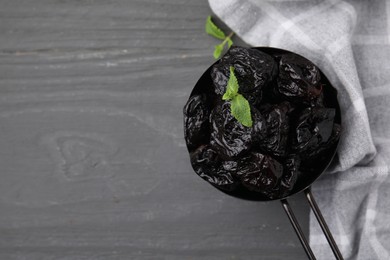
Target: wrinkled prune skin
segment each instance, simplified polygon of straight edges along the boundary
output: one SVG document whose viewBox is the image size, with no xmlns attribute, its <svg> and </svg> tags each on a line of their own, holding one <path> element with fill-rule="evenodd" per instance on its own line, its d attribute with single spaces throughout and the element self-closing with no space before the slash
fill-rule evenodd
<svg viewBox="0 0 390 260">
<path fill-rule="evenodd" d="M 301 161 L 300 157 L 296 155 L 290 155 L 285 159 L 284 166 L 283 175 L 280 181 L 279 189 L 277 192 L 279 197 L 283 197 L 288 195 L 293 188 L 296 182 L 298 177 L 298 173 Z"/>
<path fill-rule="evenodd" d="M 259 153 L 251 153 L 250 156 L 240 160 L 238 163 L 236 175 L 240 178 L 242 185 L 246 187 L 249 190 L 261 193 L 268 196 L 272 193 L 283 173 L 283 166 L 276 160 L 269 156 Z"/>
<path fill-rule="evenodd" d="M 214 65 L 211 72 L 216 94 L 221 95 L 221 96 L 226 92 L 226 88 L 230 73 L 230 66 L 235 67 L 235 72 L 240 88 L 240 93 L 252 104 L 260 103 L 262 96 L 262 89 L 268 85 L 276 76 L 278 67 L 276 62 L 270 55 L 254 49 L 249 49 L 241 47 L 232 47 L 221 59 L 218 63 Z"/>
<path fill-rule="evenodd" d="M 232 190 L 238 185 L 231 174 L 236 172 L 237 162 L 233 161 L 225 161 L 221 162 L 216 152 L 208 145 L 202 145 L 195 150 L 191 155 L 191 163 L 196 173 L 202 178 L 217 187 L 227 191 Z"/>
<path fill-rule="evenodd" d="M 208 143 L 210 136 L 209 125 L 208 121 L 209 121 L 210 110 L 207 104 L 207 97 L 203 94 L 201 95 L 195 95 L 191 97 L 186 104 L 184 108 L 184 119 L 185 139 L 188 146 L 191 151 L 200 145 Z"/>
<path fill-rule="evenodd" d="M 276 91 L 286 99 L 294 103 L 300 103 L 308 105 L 313 105 L 322 92 L 322 85 L 320 82 L 321 76 L 318 68 L 310 61 L 302 57 L 292 54 L 286 54 L 281 56 L 279 64 L 279 74 L 277 80 L 277 86 Z"/>
<path fill-rule="evenodd" d="M 267 127 L 266 118 L 256 109 L 252 107 L 251 112 L 253 124 L 252 127 L 245 127 L 240 123 L 231 115 L 230 106 L 230 102 L 221 102 L 212 110 L 210 117 L 211 131 L 210 144 L 218 153 L 221 158 L 225 160 L 231 160 L 246 153 L 251 147 L 251 145 L 262 140 L 266 140 L 268 132 L 267 131 Z"/>
<path fill-rule="evenodd" d="M 335 113 L 335 109 L 329 108 L 306 108 L 299 117 L 292 143 L 293 150 L 307 156 L 311 156 L 319 151 L 320 147 L 329 145 L 330 144 L 329 140 L 335 139 L 337 132 L 333 133 Z"/>
<path fill-rule="evenodd" d="M 252 141 L 252 135 L 253 131 L 251 127 L 246 127 L 241 124 L 231 115 L 230 106 L 230 102 L 220 102 L 214 109 L 211 113 L 210 118 L 211 128 L 211 132 L 210 145 L 217 151 L 221 158 L 228 160 L 229 159 L 235 158 L 241 154 L 244 153 L 250 149 Z"/>
<path fill-rule="evenodd" d="M 341 127 L 340 125 L 335 123 L 333 126 L 332 131 L 330 138 L 326 142 L 322 142 L 315 150 L 312 150 L 310 154 L 306 154 L 306 158 L 307 157 L 312 157 L 312 158 L 320 155 L 324 153 L 325 153 L 326 150 L 332 149 L 339 139 L 341 134 Z M 302 157 L 304 157 L 305 155 L 304 153 Z"/>
<path fill-rule="evenodd" d="M 289 117 L 288 115 L 291 110 L 291 105 L 287 102 L 283 102 L 283 103 L 271 106 L 263 112 L 267 114 L 265 115 L 266 131 L 267 129 L 266 137 L 260 141 L 259 149 L 277 157 L 282 157 L 286 155 L 287 150 L 289 127 Z"/>
<path fill-rule="evenodd" d="M 252 136 L 253 144 L 257 144 L 260 143 L 267 138 L 268 131 L 267 124 L 267 120 L 266 115 L 254 108 L 251 108 L 252 119 L 253 123 L 252 130 Z"/>
</svg>

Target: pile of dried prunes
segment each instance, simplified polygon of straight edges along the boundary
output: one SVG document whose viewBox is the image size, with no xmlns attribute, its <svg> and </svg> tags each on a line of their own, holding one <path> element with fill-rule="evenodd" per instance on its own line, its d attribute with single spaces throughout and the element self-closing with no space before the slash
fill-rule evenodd
<svg viewBox="0 0 390 260">
<path fill-rule="evenodd" d="M 204 91 L 193 92 L 184 108 L 184 121 L 185 139 L 190 155 L 191 163 L 196 173 L 211 184 L 224 191 L 233 191 L 239 188 L 259 193 L 270 199 L 281 198 L 289 194 L 304 171 L 320 161 L 323 154 L 328 152 L 340 138 L 341 126 L 335 121 L 336 109 L 328 106 L 324 93 L 327 87 L 321 77 L 321 72 L 313 63 L 299 55 L 290 52 L 273 54 L 266 53 L 254 48 L 232 47 L 210 70 L 210 83 L 203 87 Z M 249 127 L 244 126 L 232 116 L 229 101 L 222 100 L 230 74 L 229 69 L 232 65 L 239 84 L 239 93 L 249 101 L 253 125 Z"/>
</svg>

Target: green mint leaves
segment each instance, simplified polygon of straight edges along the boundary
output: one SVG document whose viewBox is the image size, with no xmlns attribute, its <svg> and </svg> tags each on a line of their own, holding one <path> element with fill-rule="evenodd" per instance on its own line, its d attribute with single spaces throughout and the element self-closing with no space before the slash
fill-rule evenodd
<svg viewBox="0 0 390 260">
<path fill-rule="evenodd" d="M 227 37 L 225 34 L 221 29 L 217 27 L 211 19 L 211 16 L 208 16 L 206 22 L 205 29 L 206 33 L 218 39 L 223 40 L 221 44 L 216 45 L 214 51 L 213 55 L 215 59 L 218 59 L 221 55 L 224 49 L 226 44 L 227 44 L 227 48 L 230 48 L 232 46 L 233 42 L 231 39 L 234 33 L 230 33 Z"/>
<path fill-rule="evenodd" d="M 241 124 L 247 127 L 252 127 L 253 122 L 252 121 L 250 107 L 249 102 L 240 94 L 238 92 L 239 87 L 237 79 L 234 73 L 234 67 L 230 66 L 230 76 L 227 85 L 226 91 L 221 99 L 231 101 L 230 105 L 231 113 Z"/>
<path fill-rule="evenodd" d="M 222 99 L 230 102 L 230 107 L 232 116 L 238 120 L 241 124 L 247 127 L 252 127 L 253 122 L 252 121 L 250 107 L 249 102 L 242 95 L 238 93 L 239 85 L 236 77 L 234 73 L 234 67 L 230 66 L 230 76 L 227 84 L 226 91 L 223 96 Z M 220 40 L 224 40 L 220 44 L 216 45 L 214 51 L 213 55 L 215 59 L 218 59 L 221 55 L 226 45 L 228 50 L 233 44 L 231 38 L 234 34 L 233 32 L 226 36 L 224 32 L 219 28 L 215 25 L 210 16 L 208 16 L 206 22 L 205 29 L 206 33 Z"/>
<path fill-rule="evenodd" d="M 253 122 L 252 121 L 250 107 L 249 103 L 241 94 L 237 94 L 231 101 L 231 112 L 234 117 L 243 125 L 247 127 L 252 127 Z"/>
<path fill-rule="evenodd" d="M 224 32 L 219 28 L 215 25 L 211 19 L 211 16 L 208 16 L 206 21 L 206 25 L 205 27 L 206 33 L 212 36 L 213 36 L 218 39 L 223 40 L 227 37 L 226 36 Z"/>
<path fill-rule="evenodd" d="M 234 73 L 234 67 L 230 66 L 230 76 L 227 84 L 226 91 L 222 98 L 224 100 L 230 100 L 234 98 L 238 93 L 238 89 L 239 87 L 237 79 Z"/>
<path fill-rule="evenodd" d="M 215 48 L 213 54 L 214 58 L 217 59 L 221 56 L 222 53 L 224 48 L 224 44 L 221 43 L 221 44 L 215 46 Z"/>
</svg>

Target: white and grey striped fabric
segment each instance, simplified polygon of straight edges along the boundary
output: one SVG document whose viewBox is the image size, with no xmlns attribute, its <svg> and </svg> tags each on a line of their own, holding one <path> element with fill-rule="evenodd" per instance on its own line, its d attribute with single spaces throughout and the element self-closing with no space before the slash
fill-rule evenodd
<svg viewBox="0 0 390 260">
<path fill-rule="evenodd" d="M 336 0 L 323 1 L 315 0 L 275 0 L 271 1 L 241 0 L 209 0 L 212 11 L 228 25 L 244 41 L 253 46 L 269 46 L 287 49 L 303 55 L 318 65 L 328 77 L 334 86 L 338 89 L 343 121 L 343 132 L 338 153 L 338 160 L 326 174 L 313 185 L 313 192 L 343 254 L 346 259 L 390 259 L 390 178 L 389 174 L 390 162 L 390 1 L 382 0 L 367 1 L 361 0 L 340 1 Z M 311 215 L 310 226 L 310 243 L 319 259 L 332 259 L 333 255 L 313 215 Z"/>
</svg>

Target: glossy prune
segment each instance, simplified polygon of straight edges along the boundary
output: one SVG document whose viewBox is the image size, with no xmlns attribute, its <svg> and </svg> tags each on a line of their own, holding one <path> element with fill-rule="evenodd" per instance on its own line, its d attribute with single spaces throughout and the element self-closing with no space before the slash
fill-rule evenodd
<svg viewBox="0 0 390 260">
<path fill-rule="evenodd" d="M 236 175 L 240 178 L 242 185 L 246 187 L 249 190 L 259 192 L 265 195 L 270 194 L 274 189 L 277 185 L 279 180 L 283 173 L 283 168 L 281 164 L 276 160 L 269 156 L 259 153 L 251 153 L 249 157 L 239 160 Z"/>
<path fill-rule="evenodd" d="M 277 157 L 281 157 L 285 155 L 288 142 L 289 124 L 289 118 L 288 113 L 290 112 L 291 106 L 288 102 L 283 102 L 283 103 L 271 106 L 262 113 L 265 113 L 266 132 L 266 136 L 261 140 L 259 145 L 259 149 Z"/>
<path fill-rule="evenodd" d="M 316 153 L 320 147 L 328 143 L 332 135 L 334 125 L 335 109 L 329 108 L 306 108 L 299 117 L 297 125 L 295 129 L 295 134 L 292 139 L 292 146 L 293 150 L 300 153 L 304 155 L 310 156 Z"/>
<path fill-rule="evenodd" d="M 218 153 L 223 159 L 227 159 L 234 158 L 245 152 L 249 150 L 252 142 L 252 128 L 244 126 L 237 121 L 232 115 L 230 111 L 230 102 L 220 102 L 214 109 L 211 113 L 210 117 L 211 129 L 211 135 L 210 144 Z"/>
<path fill-rule="evenodd" d="M 267 119 L 266 115 L 254 108 L 252 108 L 252 110 L 251 115 L 252 113 L 253 127 L 252 125 L 253 132 L 252 136 L 253 140 L 253 144 L 261 143 L 262 142 L 267 139 L 268 131 L 267 123 Z"/>
<path fill-rule="evenodd" d="M 313 157 L 318 156 L 324 153 L 326 153 L 327 150 L 332 149 L 339 139 L 341 134 L 341 126 L 338 124 L 334 123 L 332 130 L 332 132 L 330 137 L 327 142 L 323 142 L 314 150 L 312 150 L 310 154 L 307 154 L 308 157 Z M 302 157 L 306 156 L 303 153 Z"/>
<path fill-rule="evenodd" d="M 198 147 L 195 151 L 191 153 L 191 162 L 194 169 L 197 174 L 202 178 L 212 184 L 224 190 L 230 190 L 234 189 L 237 185 L 232 175 L 236 171 L 236 167 L 237 163 L 233 161 L 227 161 L 222 162 L 218 157 L 217 153 L 208 145 L 203 145 Z"/>
<path fill-rule="evenodd" d="M 209 129 L 209 124 L 208 122 L 209 118 L 210 110 L 207 104 L 206 96 L 204 94 L 200 95 L 195 95 L 191 97 L 186 104 L 184 108 L 184 119 L 185 139 L 188 146 L 192 150 L 199 146 L 199 145 L 208 143 L 210 138 Z"/>
<path fill-rule="evenodd" d="M 252 127 L 245 127 L 233 117 L 230 111 L 230 102 L 226 101 L 218 103 L 211 113 L 210 117 L 211 131 L 210 144 L 218 153 L 220 157 L 226 160 L 234 159 L 248 151 L 251 147 L 251 145 L 267 138 L 267 129 L 266 118 L 256 109 L 252 107 L 251 110 L 251 114 L 253 123 Z"/>
<path fill-rule="evenodd" d="M 296 182 L 298 177 L 298 173 L 300 166 L 301 160 L 299 156 L 295 155 L 290 155 L 285 159 L 284 166 L 283 175 L 280 181 L 279 190 L 278 192 L 280 197 L 286 196 L 293 188 Z"/>
<path fill-rule="evenodd" d="M 292 54 L 286 54 L 281 56 L 279 64 L 279 74 L 277 80 L 276 92 L 284 98 L 294 103 L 300 103 L 308 105 L 311 105 L 316 102 L 322 91 L 322 84 L 320 83 L 321 77 L 319 70 L 312 62 L 300 56 Z"/>
<path fill-rule="evenodd" d="M 262 93 L 262 89 L 268 85 L 275 77 L 277 73 L 277 64 L 271 56 L 263 52 L 257 50 L 240 47 L 232 47 L 221 59 L 218 63 L 214 65 L 211 72 L 216 94 L 221 95 L 221 96 L 226 92 L 226 88 L 230 73 L 230 66 L 235 67 L 235 72 L 240 88 L 240 93 L 248 100 L 250 104 L 255 104 L 261 102 Z"/>
</svg>

